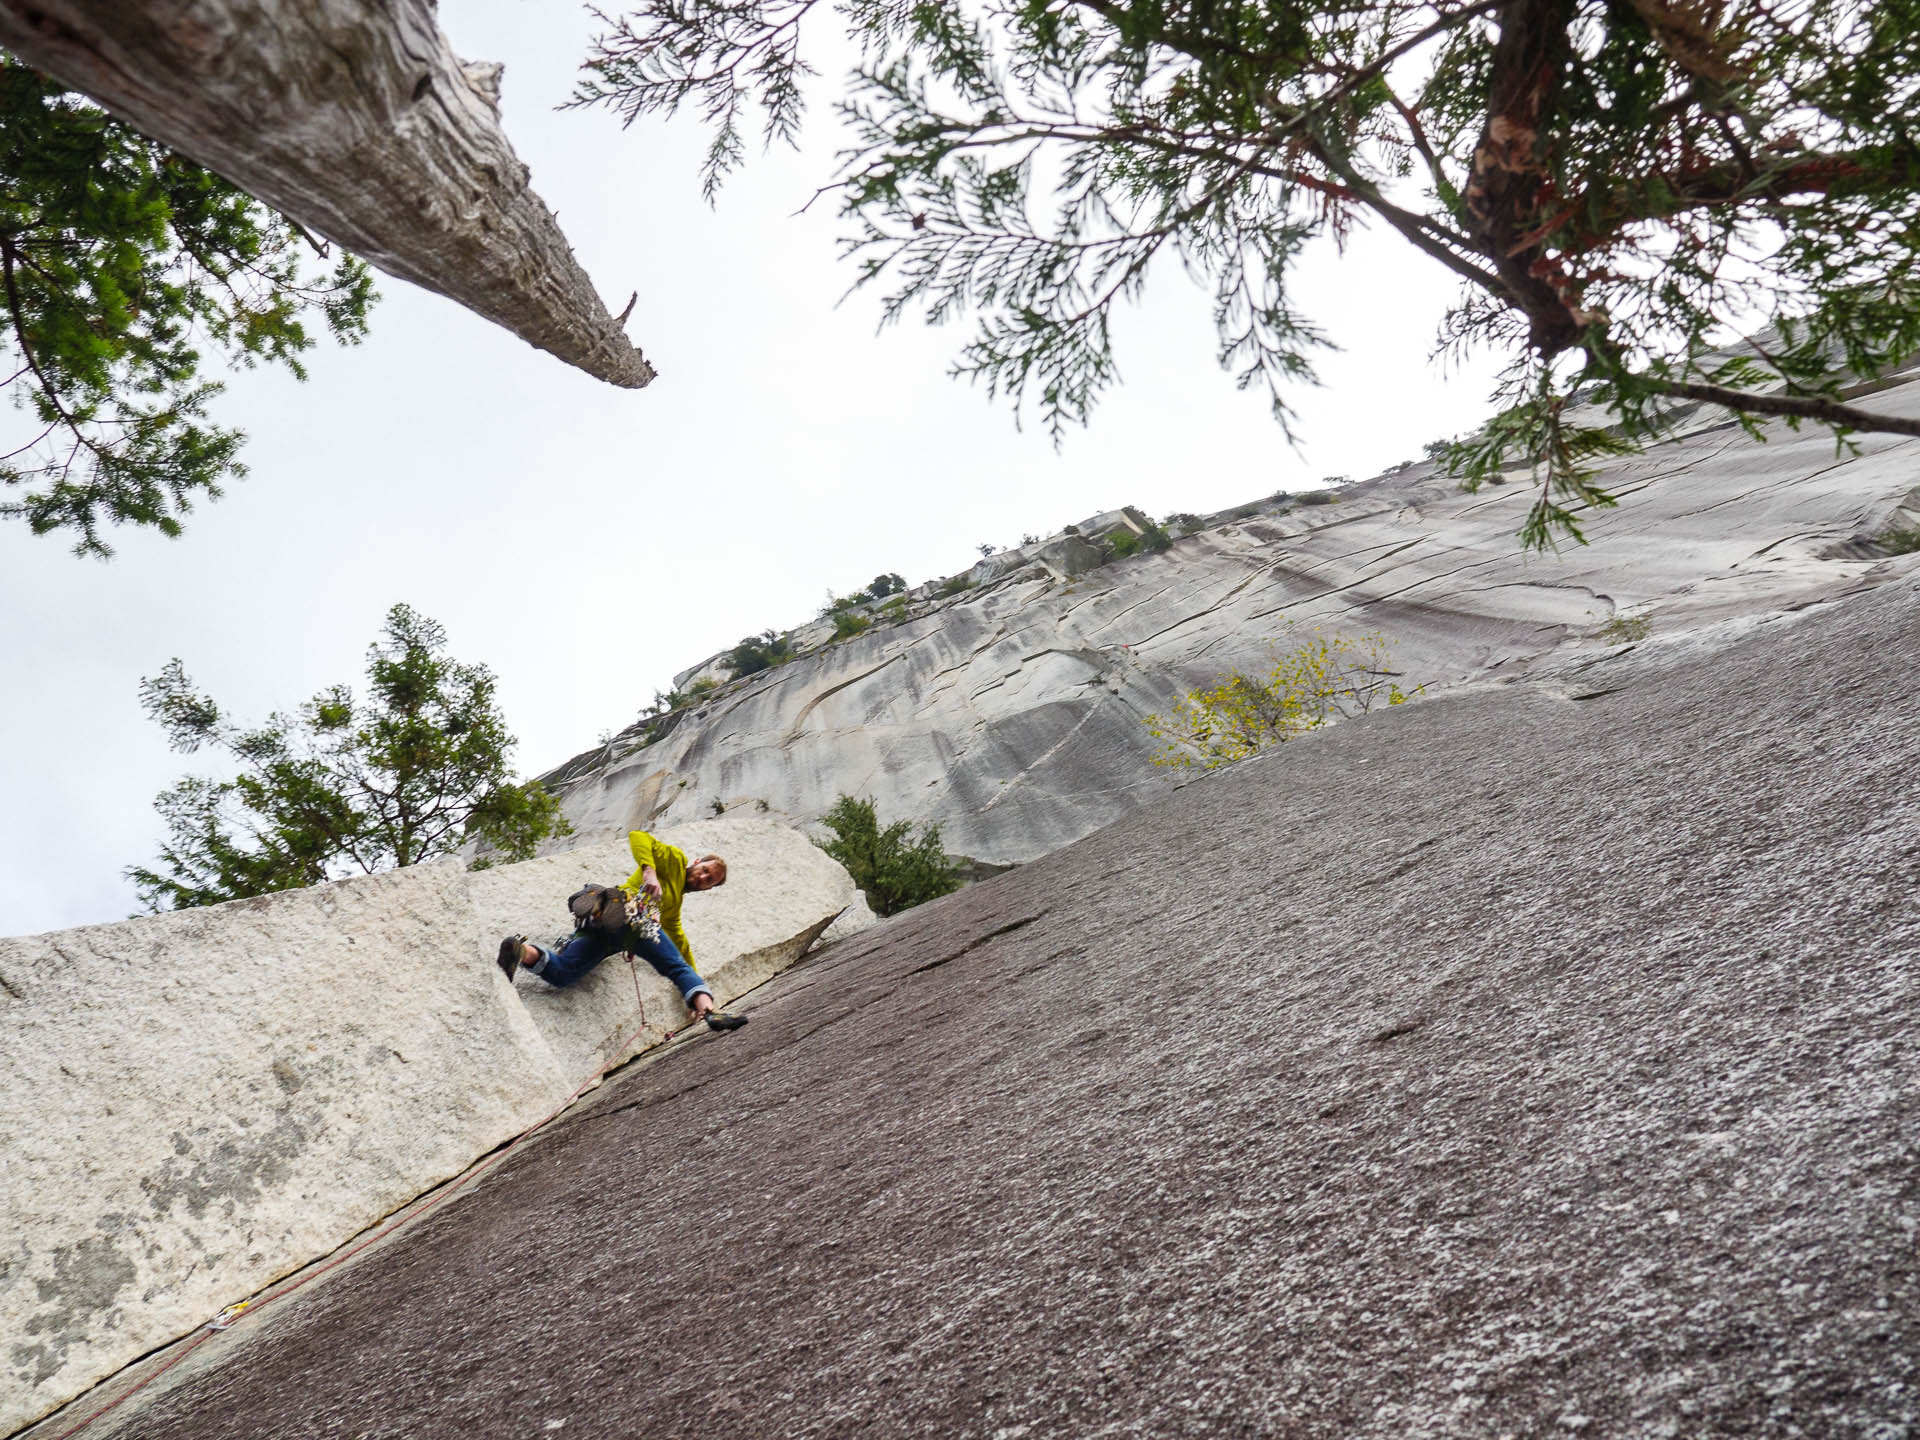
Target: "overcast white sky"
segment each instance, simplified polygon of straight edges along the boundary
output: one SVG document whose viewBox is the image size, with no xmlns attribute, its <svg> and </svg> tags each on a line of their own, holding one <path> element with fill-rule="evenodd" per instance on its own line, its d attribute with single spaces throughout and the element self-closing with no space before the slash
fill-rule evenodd
<svg viewBox="0 0 1920 1440">
<path fill-rule="evenodd" d="M 1201 512 L 1336 474 L 1368 475 L 1483 417 L 1491 367 L 1449 377 L 1426 358 L 1452 281 L 1392 237 L 1362 234 L 1342 256 L 1320 254 L 1303 278 L 1318 318 L 1345 348 L 1322 362 L 1323 388 L 1298 395 L 1303 450 L 1289 449 L 1258 395 L 1239 393 L 1216 365 L 1205 296 L 1170 270 L 1121 329 L 1124 385 L 1061 451 L 945 370 L 966 332 L 908 325 L 876 335 L 872 300 L 838 303 L 849 274 L 836 259 L 831 213 L 793 214 L 828 172 L 836 137 L 819 107 L 804 151 L 758 159 L 707 209 L 698 195 L 699 128 L 692 122 L 622 131 L 610 114 L 558 111 L 591 32 L 586 12 L 540 0 L 444 0 L 440 15 L 463 56 L 504 61 L 507 130 L 588 270 L 616 308 L 640 291 L 629 329 L 661 374 L 638 393 L 603 386 L 444 301 L 384 277 L 367 344 L 316 349 L 305 385 L 278 371 L 236 375 L 216 414 L 248 431 L 250 478 L 194 514 L 181 541 L 125 531 L 111 563 L 73 558 L 63 540 L 0 525 L 0 670 L 10 685 L 0 729 L 0 935 L 121 918 L 136 906 L 122 871 L 157 851 L 153 795 L 205 758 L 174 756 L 138 708 L 136 686 L 173 656 L 230 711 L 252 718 L 362 673 L 364 653 L 388 607 L 403 600 L 447 625 L 453 654 L 494 668 L 524 774 L 549 768 L 631 720 L 675 671 L 752 631 L 808 619 L 826 596 L 892 570 L 915 582 L 969 565 L 981 541 L 1004 545 L 1116 505 Z"/>
</svg>

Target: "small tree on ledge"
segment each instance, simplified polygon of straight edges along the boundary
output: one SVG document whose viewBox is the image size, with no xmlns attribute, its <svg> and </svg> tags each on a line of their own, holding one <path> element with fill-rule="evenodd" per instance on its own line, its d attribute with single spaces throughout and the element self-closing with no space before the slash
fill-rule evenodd
<svg viewBox="0 0 1920 1440">
<path fill-rule="evenodd" d="M 888 916 L 959 889 L 965 870 L 942 849 L 938 824 L 923 825 L 917 837 L 910 837 L 910 824 L 904 820 L 881 828 L 874 800 L 842 794 L 821 821 L 836 837 L 820 847 L 845 867 L 877 915 Z"/>
<path fill-rule="evenodd" d="M 372 873 L 456 852 L 470 836 L 486 842 L 501 859 L 528 859 L 541 838 L 571 831 L 554 798 L 537 782 L 511 783 L 505 759 L 514 742 L 494 702 L 495 679 L 487 668 L 448 659 L 443 627 L 403 605 L 396 605 L 368 656 L 369 697 L 360 702 L 346 685 L 330 686 L 289 715 L 276 712 L 257 728 L 234 724 L 211 698 L 196 693 L 178 658 L 141 685 L 142 706 L 179 751 L 223 750 L 240 762 L 239 775 L 227 781 L 188 777 L 160 795 L 155 803 L 170 832 L 156 866 L 128 870 L 149 910 L 183 909 L 316 884 L 357 872 Z"/>
</svg>

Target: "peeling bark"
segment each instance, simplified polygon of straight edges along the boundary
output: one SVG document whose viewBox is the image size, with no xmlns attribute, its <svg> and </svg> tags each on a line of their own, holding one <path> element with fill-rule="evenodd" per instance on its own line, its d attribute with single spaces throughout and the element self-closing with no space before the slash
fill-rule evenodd
<svg viewBox="0 0 1920 1440">
<path fill-rule="evenodd" d="M 341 245 L 383 270 L 459 302 L 536 346 L 605 381 L 632 389 L 648 384 L 655 372 L 610 315 L 503 134 L 497 113 L 499 66 L 462 64 L 439 29 L 429 0 L 0 0 L 0 46 L 273 206 L 304 227 Z"/>
<path fill-rule="evenodd" d="M 1531 325 L 1531 346 L 1548 357 L 1574 343 L 1582 326 L 1591 320 L 1576 310 L 1573 296 L 1563 293 L 1565 281 L 1543 258 L 1537 233 L 1541 201 L 1548 188 L 1545 130 L 1552 99 L 1561 79 L 1568 51 L 1567 29 L 1573 14 L 1568 0 L 1512 0 L 1499 11 L 1500 34 L 1494 51 L 1488 120 L 1477 147 L 1463 200 L 1475 236 Z"/>
</svg>

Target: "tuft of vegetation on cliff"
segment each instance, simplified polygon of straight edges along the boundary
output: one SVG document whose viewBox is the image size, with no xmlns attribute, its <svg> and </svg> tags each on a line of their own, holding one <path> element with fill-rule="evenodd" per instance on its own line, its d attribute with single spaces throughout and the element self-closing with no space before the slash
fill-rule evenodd
<svg viewBox="0 0 1920 1440">
<path fill-rule="evenodd" d="M 876 914 L 889 916 L 961 888 L 966 872 L 965 865 L 949 857 L 942 846 L 938 824 L 923 824 L 916 836 L 906 820 L 881 827 L 874 800 L 842 794 L 821 821 L 835 837 L 821 844 L 824 851 L 846 868 Z"/>
<path fill-rule="evenodd" d="M 1233 669 L 1180 697 L 1167 715 L 1151 714 L 1143 719 L 1149 733 L 1167 743 L 1152 759 L 1155 765 L 1176 769 L 1217 768 L 1265 751 L 1337 719 L 1364 714 L 1379 705 L 1399 705 L 1420 691 L 1402 691 L 1384 636 L 1328 634 L 1316 628 L 1285 648 L 1277 641 L 1269 646 L 1270 667 L 1262 674 Z"/>
</svg>

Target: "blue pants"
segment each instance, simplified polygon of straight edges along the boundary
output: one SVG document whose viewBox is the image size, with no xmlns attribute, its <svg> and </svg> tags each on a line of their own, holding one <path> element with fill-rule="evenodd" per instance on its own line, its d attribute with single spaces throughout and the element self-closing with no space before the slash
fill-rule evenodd
<svg viewBox="0 0 1920 1440">
<path fill-rule="evenodd" d="M 646 960 L 656 972 L 674 984 L 689 1007 L 695 994 L 712 992 L 701 977 L 665 934 L 650 942 L 631 929 L 619 935 L 579 931 L 555 952 L 535 944 L 541 958 L 528 968 L 552 985 L 563 986 L 573 984 L 610 956 L 628 950 Z"/>
</svg>

